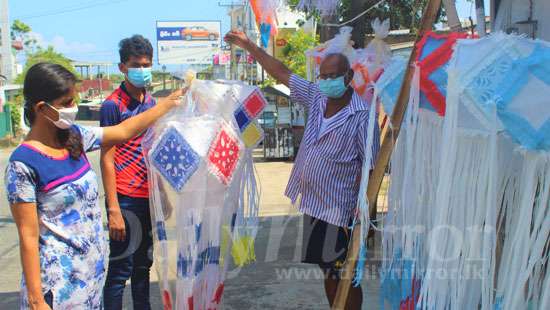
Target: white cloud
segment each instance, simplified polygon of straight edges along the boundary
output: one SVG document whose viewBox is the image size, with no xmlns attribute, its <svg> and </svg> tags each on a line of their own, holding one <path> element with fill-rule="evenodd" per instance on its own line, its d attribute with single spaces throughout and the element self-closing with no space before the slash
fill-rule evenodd
<svg viewBox="0 0 550 310">
<path fill-rule="evenodd" d="M 50 40 L 46 38 L 40 33 L 35 32 L 31 32 L 30 36 L 36 40 L 38 46 L 45 48 L 49 46 L 53 46 L 55 50 L 70 57 L 78 56 L 81 55 L 92 54 L 97 51 L 97 47 L 93 43 L 74 41 L 67 41 L 64 37 L 60 35 L 56 35 Z"/>
<path fill-rule="evenodd" d="M 90 43 L 74 41 L 70 42 L 66 41 L 65 38 L 59 35 L 53 37 L 50 43 L 58 51 L 64 54 L 72 56 L 74 55 L 76 56 L 80 54 L 88 54 L 97 51 L 95 44 Z"/>
<path fill-rule="evenodd" d="M 60 35 L 55 35 L 52 37 L 45 37 L 42 33 L 32 32 L 28 35 L 36 41 L 37 47 L 46 48 L 49 46 L 53 46 L 56 51 L 61 53 L 70 59 L 80 61 L 111 61 L 116 62 L 117 60 L 118 51 L 114 49 L 112 50 L 100 50 L 98 46 L 90 42 L 71 41 Z M 17 61 L 23 64 L 26 60 L 26 53 L 18 53 L 17 57 Z"/>
</svg>

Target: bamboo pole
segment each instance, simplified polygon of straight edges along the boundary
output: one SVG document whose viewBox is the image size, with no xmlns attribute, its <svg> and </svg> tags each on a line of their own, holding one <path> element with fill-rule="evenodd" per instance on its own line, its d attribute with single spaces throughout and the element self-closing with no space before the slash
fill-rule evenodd
<svg viewBox="0 0 550 310">
<path fill-rule="evenodd" d="M 405 74 L 404 79 L 391 119 L 391 127 L 386 132 L 373 170 L 370 176 L 367 191 L 367 196 L 369 203 L 369 208 L 373 208 L 388 164 L 395 144 L 408 103 L 411 83 L 414 72 L 413 67 L 417 54 L 416 47 L 419 41 L 427 31 L 431 30 L 436 18 L 439 9 L 441 5 L 441 0 L 429 0 L 424 10 L 420 28 L 415 40 L 415 44 L 410 56 Z M 349 292 L 355 268 L 357 262 L 360 245 L 360 225 L 364 223 L 358 223 L 353 231 L 346 260 L 344 267 L 342 278 L 339 282 L 335 300 L 332 306 L 332 310 L 344 310 Z"/>
</svg>

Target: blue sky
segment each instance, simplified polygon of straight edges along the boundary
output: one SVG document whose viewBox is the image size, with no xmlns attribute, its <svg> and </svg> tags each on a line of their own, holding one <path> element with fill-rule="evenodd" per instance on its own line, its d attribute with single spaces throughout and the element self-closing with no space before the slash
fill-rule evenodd
<svg viewBox="0 0 550 310">
<path fill-rule="evenodd" d="M 117 44 L 121 39 L 135 34 L 141 34 L 150 39 L 156 51 L 156 37 L 155 26 L 157 20 L 222 20 L 222 34 L 229 30 L 229 19 L 226 8 L 218 7 L 218 0 L 97 0 L 9 0 L 10 14 L 10 20 L 19 19 L 30 25 L 44 45 L 52 45 L 58 50 L 70 58 L 77 60 L 118 62 Z"/>
<path fill-rule="evenodd" d="M 52 45 L 58 50 L 72 59 L 79 60 L 118 62 L 117 45 L 120 39 L 138 33 L 150 38 L 156 50 L 155 24 L 157 20 L 222 20 L 222 34 L 229 30 L 229 19 L 226 8 L 218 6 L 219 2 L 230 4 L 231 0 L 97 0 L 9 0 L 10 14 L 10 20 L 19 19 L 30 25 L 43 45 Z M 466 0 L 457 0 L 457 7 L 461 18 L 469 16 L 471 12 L 475 20 L 474 11 Z"/>
</svg>

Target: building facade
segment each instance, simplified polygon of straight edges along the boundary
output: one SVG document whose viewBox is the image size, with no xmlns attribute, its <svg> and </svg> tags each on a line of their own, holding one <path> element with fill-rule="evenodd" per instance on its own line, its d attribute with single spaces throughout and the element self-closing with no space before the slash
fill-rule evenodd
<svg viewBox="0 0 550 310">
<path fill-rule="evenodd" d="M 529 37 L 550 41 L 550 0 L 491 0 L 491 13 L 493 30 L 498 31 L 503 31 L 509 33 L 513 32 L 527 35 Z"/>
<path fill-rule="evenodd" d="M 8 4 L 8 0 L 0 0 L 0 73 L 6 80 L 2 83 L 8 84 L 14 80 L 16 71 L 14 57 L 12 52 L 11 35 L 9 17 Z"/>
</svg>

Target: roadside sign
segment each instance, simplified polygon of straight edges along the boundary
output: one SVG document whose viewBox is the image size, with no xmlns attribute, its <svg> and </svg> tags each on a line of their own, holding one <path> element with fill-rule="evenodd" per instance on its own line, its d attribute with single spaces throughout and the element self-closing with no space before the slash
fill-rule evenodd
<svg viewBox="0 0 550 310">
<path fill-rule="evenodd" d="M 219 53 L 221 46 L 221 21 L 157 21 L 156 29 L 157 39 L 157 47 L 158 63 L 162 65 L 171 64 L 213 64 L 214 55 Z"/>
</svg>

